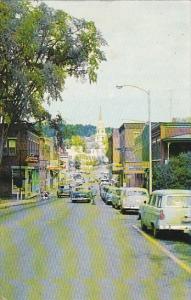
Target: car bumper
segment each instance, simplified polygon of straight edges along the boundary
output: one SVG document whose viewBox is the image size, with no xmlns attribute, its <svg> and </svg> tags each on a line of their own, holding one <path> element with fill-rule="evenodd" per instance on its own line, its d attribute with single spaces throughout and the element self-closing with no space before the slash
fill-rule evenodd
<svg viewBox="0 0 191 300">
<path fill-rule="evenodd" d="M 89 198 L 71 198 L 71 201 L 74 202 L 89 202 L 92 200 Z"/>
<path fill-rule="evenodd" d="M 122 209 L 128 211 L 134 211 L 138 212 L 139 211 L 139 207 L 128 206 L 122 205 Z"/>
<path fill-rule="evenodd" d="M 165 225 L 159 225 L 158 228 L 160 230 L 173 230 L 178 231 L 191 232 L 191 224 L 189 225 L 172 225 L 169 224 Z"/>
<path fill-rule="evenodd" d="M 105 200 L 106 204 L 112 204 L 112 200 L 111 199 L 107 199 Z"/>
<path fill-rule="evenodd" d="M 66 193 L 61 193 L 63 194 L 59 194 L 56 196 L 61 197 L 70 197 L 70 194 Z"/>
</svg>

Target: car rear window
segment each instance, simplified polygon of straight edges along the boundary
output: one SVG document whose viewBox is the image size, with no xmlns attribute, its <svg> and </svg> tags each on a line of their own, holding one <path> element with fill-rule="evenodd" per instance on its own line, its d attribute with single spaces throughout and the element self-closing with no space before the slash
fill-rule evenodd
<svg viewBox="0 0 191 300">
<path fill-rule="evenodd" d="M 126 193 L 126 196 L 147 196 L 147 193 L 144 191 L 126 191 L 125 195 Z"/>
<path fill-rule="evenodd" d="M 189 207 L 187 206 L 191 207 L 191 196 L 186 196 L 178 195 L 176 196 L 169 196 L 167 197 L 166 206 L 185 207 Z"/>
</svg>

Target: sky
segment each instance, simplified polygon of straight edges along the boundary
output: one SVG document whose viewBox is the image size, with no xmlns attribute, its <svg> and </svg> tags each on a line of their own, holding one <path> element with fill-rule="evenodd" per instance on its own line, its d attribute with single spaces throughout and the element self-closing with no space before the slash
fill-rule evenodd
<svg viewBox="0 0 191 300">
<path fill-rule="evenodd" d="M 73 78 L 68 78 L 63 94 L 63 102 L 55 102 L 48 108 L 53 115 L 59 112 L 68 123 L 97 124 L 100 104 L 106 126 L 117 127 L 121 126 L 123 122 L 140 121 L 148 121 L 148 107 L 147 94 L 135 88 L 129 87 L 117 90 L 116 85 L 126 84 L 138 86 L 150 91 L 151 99 L 151 121 L 170 121 L 172 117 L 182 118 L 191 116 L 191 1 L 175 1 L 170 1 L 43 1 L 48 5 L 56 9 L 62 9 L 75 17 L 93 21 L 109 45 L 103 48 L 108 61 L 102 63 L 98 72 L 98 80 L 96 84 L 89 84 L 88 80 L 84 83 Z"/>
</svg>

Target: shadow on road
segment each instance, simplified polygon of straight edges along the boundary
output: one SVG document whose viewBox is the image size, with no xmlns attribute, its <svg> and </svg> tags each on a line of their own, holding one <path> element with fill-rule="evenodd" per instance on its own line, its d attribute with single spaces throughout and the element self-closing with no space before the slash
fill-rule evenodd
<svg viewBox="0 0 191 300">
<path fill-rule="evenodd" d="M 170 242 L 181 242 L 189 244 L 191 244 L 191 235 L 181 232 L 175 232 L 177 231 L 172 232 L 168 231 L 170 232 L 166 231 L 168 232 L 161 233 L 160 240 L 167 242 L 167 241 Z"/>
</svg>

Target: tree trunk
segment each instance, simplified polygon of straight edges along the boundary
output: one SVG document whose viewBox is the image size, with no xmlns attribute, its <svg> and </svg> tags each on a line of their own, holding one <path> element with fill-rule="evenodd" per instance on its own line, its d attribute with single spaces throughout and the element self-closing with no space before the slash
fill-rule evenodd
<svg viewBox="0 0 191 300">
<path fill-rule="evenodd" d="M 0 125 L 0 164 L 1 166 L 3 155 L 3 151 L 7 136 L 9 125 L 5 124 L 3 120 L 2 123 Z"/>
</svg>

